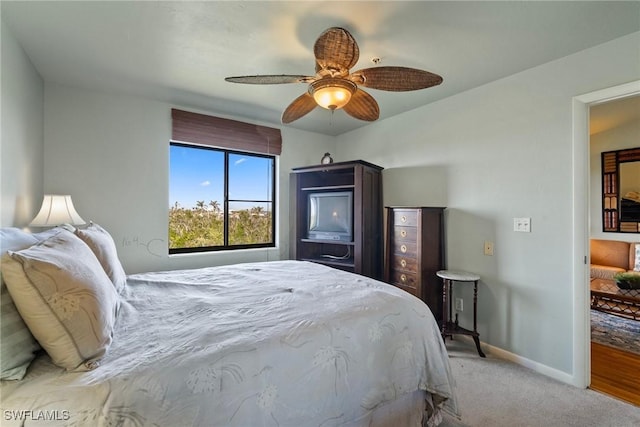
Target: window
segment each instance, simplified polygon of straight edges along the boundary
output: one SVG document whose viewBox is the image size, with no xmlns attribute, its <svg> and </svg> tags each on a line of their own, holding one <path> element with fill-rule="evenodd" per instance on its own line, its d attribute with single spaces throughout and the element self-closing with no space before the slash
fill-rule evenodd
<svg viewBox="0 0 640 427">
<path fill-rule="evenodd" d="M 282 148 L 281 130 L 258 125 L 175 109 L 171 109 L 172 141 L 170 147 L 170 184 L 169 253 L 178 253 L 227 249 L 237 249 L 275 246 L 275 156 L 280 155 Z"/>
<path fill-rule="evenodd" d="M 190 144 L 170 142 L 169 253 L 177 253 L 275 246 L 275 156 L 267 154 L 258 154 Z"/>
</svg>

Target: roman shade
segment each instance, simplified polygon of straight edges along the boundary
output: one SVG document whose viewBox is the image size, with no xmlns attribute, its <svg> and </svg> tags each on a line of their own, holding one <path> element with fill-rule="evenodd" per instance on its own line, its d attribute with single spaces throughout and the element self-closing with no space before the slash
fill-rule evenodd
<svg viewBox="0 0 640 427">
<path fill-rule="evenodd" d="M 196 113 L 176 109 L 172 109 L 172 141 L 186 142 L 223 148 L 264 154 L 277 155 L 281 154 L 282 144 L 281 133 L 279 129 L 272 128 Z"/>
</svg>

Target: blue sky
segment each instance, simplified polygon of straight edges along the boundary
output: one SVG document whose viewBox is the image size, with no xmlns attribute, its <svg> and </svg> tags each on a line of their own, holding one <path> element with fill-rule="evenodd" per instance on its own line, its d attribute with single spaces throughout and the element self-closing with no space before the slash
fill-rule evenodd
<svg viewBox="0 0 640 427">
<path fill-rule="evenodd" d="M 224 153 L 213 150 L 170 145 L 170 182 L 169 207 L 173 206 L 176 201 L 184 208 L 191 208 L 196 206 L 196 201 L 204 200 L 207 205 L 211 200 L 219 201 L 221 208 L 223 204 L 224 166 Z M 267 158 L 249 156 L 237 154 L 230 154 L 229 169 L 230 199 L 271 200 L 271 160 Z"/>
</svg>

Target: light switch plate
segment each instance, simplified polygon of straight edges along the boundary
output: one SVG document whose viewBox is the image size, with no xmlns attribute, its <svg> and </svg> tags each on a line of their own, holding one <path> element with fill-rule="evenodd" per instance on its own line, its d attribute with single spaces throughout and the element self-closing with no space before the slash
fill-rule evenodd
<svg viewBox="0 0 640 427">
<path fill-rule="evenodd" d="M 514 218 L 514 231 L 519 232 L 531 232 L 530 221 L 532 220 L 529 218 Z"/>
</svg>

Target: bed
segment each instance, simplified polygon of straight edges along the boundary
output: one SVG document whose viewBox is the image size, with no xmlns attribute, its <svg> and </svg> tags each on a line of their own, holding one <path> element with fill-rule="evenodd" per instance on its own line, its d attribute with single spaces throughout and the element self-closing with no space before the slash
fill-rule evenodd
<svg viewBox="0 0 640 427">
<path fill-rule="evenodd" d="M 304 261 L 276 261 L 187 270 L 169 271 L 129 275 L 118 291 L 112 328 L 105 351 L 75 367 L 62 368 L 48 352 L 41 351 L 30 364 L 22 380 L 2 381 L 2 425 L 125 426 L 400 426 L 438 425 L 444 411 L 456 414 L 455 392 L 447 355 L 437 324 L 427 306 L 415 297 L 392 286 L 365 277 Z M 3 262 L 2 272 L 10 292 L 13 288 Z M 14 304 L 20 309 L 19 295 Z M 28 316 L 19 310 L 27 324 Z"/>
</svg>

